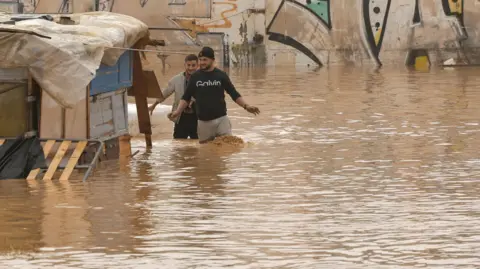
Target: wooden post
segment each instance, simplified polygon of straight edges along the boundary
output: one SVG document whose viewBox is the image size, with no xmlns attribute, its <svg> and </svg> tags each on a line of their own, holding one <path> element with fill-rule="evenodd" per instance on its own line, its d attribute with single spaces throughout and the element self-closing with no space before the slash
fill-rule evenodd
<svg viewBox="0 0 480 269">
<path fill-rule="evenodd" d="M 33 78 L 30 72 L 28 72 L 28 76 L 27 87 L 25 96 L 26 120 L 26 127 L 25 132 L 28 132 L 33 131 L 33 119 L 32 115 L 33 111 L 32 107 L 32 103 L 29 99 L 29 97 L 33 95 Z"/>
<path fill-rule="evenodd" d="M 65 138 L 66 134 L 66 110 L 63 106 L 61 109 L 61 125 L 62 123 L 61 128 L 61 138 Z"/>
<path fill-rule="evenodd" d="M 136 104 L 138 120 L 139 127 L 139 131 L 145 135 L 146 145 L 147 148 L 152 148 L 152 143 L 151 136 L 152 132 L 147 98 L 148 94 L 148 86 L 146 82 L 144 74 L 141 60 L 140 55 L 138 51 L 133 51 L 133 86 L 132 86 Z M 138 48 L 137 44 L 134 48 Z"/>
<path fill-rule="evenodd" d="M 119 140 L 119 153 L 120 157 L 129 157 L 132 155 L 131 148 L 131 136 L 129 135 L 123 135 L 118 138 Z"/>
<path fill-rule="evenodd" d="M 32 135 L 39 135 L 40 118 L 39 117 L 40 105 L 41 97 L 40 89 L 38 85 L 29 71 L 28 77 L 28 81 L 27 85 L 28 85 L 26 93 L 26 123 L 26 132 Z"/>
<path fill-rule="evenodd" d="M 90 108 L 90 83 L 86 88 L 86 139 L 90 139 L 90 115 L 91 117 Z"/>
</svg>

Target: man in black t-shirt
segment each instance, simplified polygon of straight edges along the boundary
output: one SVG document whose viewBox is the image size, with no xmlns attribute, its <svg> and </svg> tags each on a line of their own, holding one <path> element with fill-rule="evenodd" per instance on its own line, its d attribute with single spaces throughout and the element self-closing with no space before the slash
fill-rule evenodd
<svg viewBox="0 0 480 269">
<path fill-rule="evenodd" d="M 227 74 L 219 69 L 215 68 L 214 63 L 215 58 L 213 49 L 209 47 L 204 47 L 199 54 L 200 69 L 192 74 L 187 86 L 185 93 L 176 110 L 167 116 L 171 119 L 177 118 L 188 105 L 193 96 L 195 99 L 198 121 L 198 137 L 200 143 L 204 143 L 214 139 L 218 136 L 231 135 L 231 124 L 228 118 L 225 97 L 225 90 L 237 104 L 249 112 L 255 115 L 260 113 L 258 108 L 247 104 L 235 88 Z"/>
</svg>

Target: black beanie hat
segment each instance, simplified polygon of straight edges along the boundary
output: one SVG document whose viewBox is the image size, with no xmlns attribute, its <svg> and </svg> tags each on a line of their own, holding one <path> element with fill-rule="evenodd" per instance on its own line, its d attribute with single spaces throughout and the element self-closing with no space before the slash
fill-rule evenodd
<svg viewBox="0 0 480 269">
<path fill-rule="evenodd" d="M 215 59 L 214 52 L 214 50 L 210 47 L 203 47 L 201 51 L 199 52 L 198 57 L 205 57 L 213 59 Z"/>
</svg>

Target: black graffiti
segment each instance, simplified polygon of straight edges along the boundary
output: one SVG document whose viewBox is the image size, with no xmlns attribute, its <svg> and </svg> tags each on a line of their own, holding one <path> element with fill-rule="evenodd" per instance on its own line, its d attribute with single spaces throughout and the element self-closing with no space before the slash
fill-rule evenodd
<svg viewBox="0 0 480 269">
<path fill-rule="evenodd" d="M 419 7 L 419 0 L 415 0 L 415 9 L 414 13 L 413 22 L 414 24 L 422 22 L 421 21 L 421 19 Z"/>
<path fill-rule="evenodd" d="M 461 26 L 464 27 L 464 18 L 463 14 L 464 8 L 464 0 L 442 0 L 442 4 L 443 8 L 444 11 L 447 16 L 456 16 Z M 460 6 L 460 11 L 455 11 L 451 10 L 450 6 L 450 2 L 453 2 L 455 5 Z"/>
<path fill-rule="evenodd" d="M 61 4 L 59 8 L 58 13 L 69 13 L 70 9 L 70 1 L 68 0 L 63 0 L 61 3 Z"/>
<path fill-rule="evenodd" d="M 320 20 L 320 21 L 326 28 L 331 29 L 325 22 L 322 18 L 312 11 L 296 1 L 292 0 L 283 0 L 266 29 L 266 34 L 269 35 L 269 40 L 281 43 L 285 45 L 290 46 L 294 48 L 303 53 L 320 66 L 322 66 L 322 64 L 318 57 L 309 49 L 305 46 L 293 38 L 280 33 L 275 32 L 271 29 L 274 22 L 278 16 L 280 12 L 284 10 L 284 6 L 286 2 L 290 2 L 296 6 L 300 9 L 310 13 Z"/>
<path fill-rule="evenodd" d="M 294 0 L 283 0 L 266 29 L 270 40 L 292 47 L 301 52 L 318 64 L 321 65 L 319 58 L 323 60 L 321 48 L 314 44 L 325 43 L 323 39 L 329 38 L 324 32 L 333 29 L 330 20 L 330 5 L 331 1 L 327 1 L 329 14 L 328 19 L 328 23 L 324 8 L 320 12 L 315 4 L 324 4 L 323 0 L 306 0 L 309 7 Z M 390 0 L 361 0 L 361 15 L 364 32 L 360 33 L 365 36 L 365 46 L 371 57 L 378 65 L 382 65 L 380 58 L 383 43 L 389 41 L 384 38 L 388 30 L 393 33 L 395 29 L 386 29 L 392 26 L 395 28 L 396 21 L 388 23 L 392 3 L 398 4 Z M 457 32 L 457 41 L 462 41 L 468 38 L 467 28 L 464 23 L 465 10 L 464 9 L 464 0 L 438 0 L 434 3 L 442 6 L 445 14 L 451 17 L 447 20 L 457 19 L 455 22 L 455 30 L 460 26 L 461 33 Z M 414 31 L 413 27 L 422 27 L 422 5 L 426 5 L 420 0 L 416 0 L 408 4 L 409 8 L 415 8 L 411 18 L 412 26 L 411 32 L 414 36 Z M 292 26 L 288 27 L 288 23 L 298 24 L 300 19 L 309 20 L 305 29 L 310 29 L 312 26 L 317 27 L 316 31 L 322 31 L 321 37 L 310 31 L 303 33 L 296 32 Z M 428 50 L 409 51 L 407 60 L 408 64 L 412 64 L 416 58 L 428 56 Z M 400 40 L 405 41 L 405 37 L 398 36 L 396 39 Z M 424 22 L 431 26 L 433 22 Z M 336 46 L 340 47 L 344 44 L 335 44 Z M 343 6 L 346 10 L 350 11 L 347 6 Z M 458 49 L 461 50 L 462 44 L 461 42 Z M 325 48 L 325 50 L 331 50 L 335 48 Z M 284 32 L 288 28 L 288 35 Z M 311 34 L 311 38 L 304 37 Z M 300 13 L 302 15 L 291 15 Z M 439 17 L 436 13 L 434 17 Z M 337 40 L 330 40 L 329 41 L 334 42 Z M 440 14 L 441 18 L 445 15 Z M 315 17 L 312 22 L 313 15 Z M 324 59 L 328 61 L 328 57 Z"/>
<path fill-rule="evenodd" d="M 320 66 L 322 66 L 321 62 L 316 55 L 309 50 L 309 49 L 299 42 L 292 38 L 278 33 L 269 33 L 269 40 L 278 42 L 292 47 L 303 53 L 312 60 Z"/>
<path fill-rule="evenodd" d="M 140 0 L 140 5 L 142 8 L 145 7 L 146 3 L 147 5 L 148 0 Z"/>
<path fill-rule="evenodd" d="M 116 0 L 95 0 L 95 10 L 98 11 L 107 11 L 112 12 L 115 1 Z"/>
<path fill-rule="evenodd" d="M 380 31 L 378 41 L 375 40 L 375 34 L 372 28 L 372 23 L 370 16 L 370 10 L 377 14 L 381 11 L 379 7 L 369 5 L 374 1 L 367 0 L 363 0 L 363 16 L 365 25 L 366 33 L 366 37 L 372 53 L 376 59 L 379 65 L 380 64 L 379 57 L 388 19 L 389 9 L 390 11 L 391 0 L 388 0 L 385 8 L 384 13 L 383 23 L 377 21 L 374 25 L 377 31 Z"/>
</svg>

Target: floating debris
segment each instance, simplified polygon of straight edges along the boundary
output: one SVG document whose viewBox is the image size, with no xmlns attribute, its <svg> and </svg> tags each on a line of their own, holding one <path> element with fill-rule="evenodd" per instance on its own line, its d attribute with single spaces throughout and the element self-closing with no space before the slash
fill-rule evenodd
<svg viewBox="0 0 480 269">
<path fill-rule="evenodd" d="M 236 146 L 243 145 L 246 143 L 240 137 L 232 136 L 226 135 L 228 136 L 223 136 L 217 137 L 212 141 L 208 143 L 213 144 L 219 146 L 227 145 L 231 145 Z"/>
</svg>

